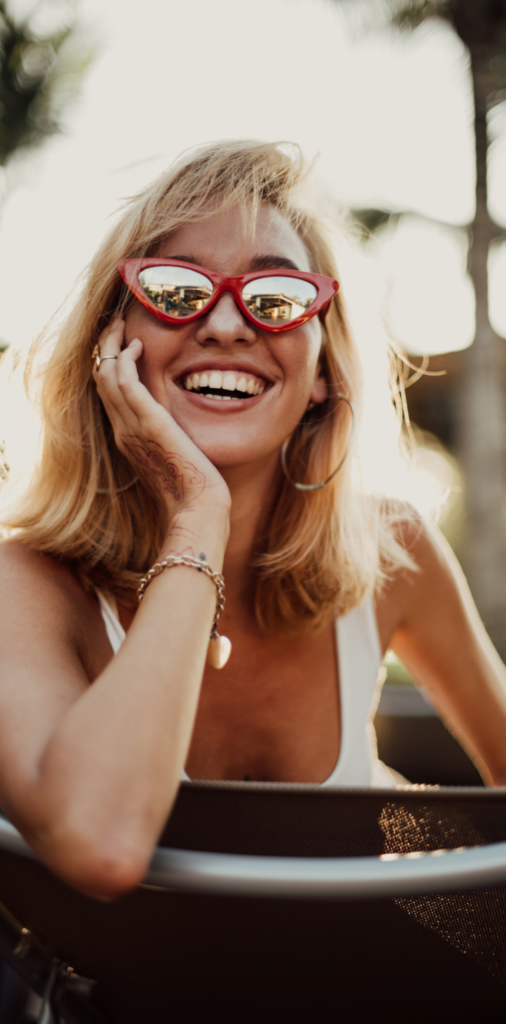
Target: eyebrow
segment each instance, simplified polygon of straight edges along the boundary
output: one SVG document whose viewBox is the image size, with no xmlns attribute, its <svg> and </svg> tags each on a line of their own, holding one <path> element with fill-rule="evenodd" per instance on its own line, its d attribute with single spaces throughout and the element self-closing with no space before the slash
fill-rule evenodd
<svg viewBox="0 0 506 1024">
<path fill-rule="evenodd" d="M 287 257 L 283 256 L 278 256 L 270 254 L 259 256 L 254 258 L 251 263 L 252 270 L 277 269 L 291 269 L 297 271 L 301 270 L 296 263 Z"/>
<path fill-rule="evenodd" d="M 287 257 L 271 254 L 260 255 L 252 259 L 251 264 L 251 271 L 257 271 L 273 269 L 291 269 L 297 271 L 301 270 L 294 261 Z M 192 256 L 186 255 L 176 255 L 169 257 L 160 257 L 163 258 L 168 258 L 201 266 L 202 264 Z"/>
</svg>

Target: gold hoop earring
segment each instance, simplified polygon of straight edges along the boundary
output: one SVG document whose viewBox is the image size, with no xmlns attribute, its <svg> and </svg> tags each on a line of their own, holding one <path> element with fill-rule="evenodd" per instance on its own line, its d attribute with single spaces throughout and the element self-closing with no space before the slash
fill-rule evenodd
<svg viewBox="0 0 506 1024">
<path fill-rule="evenodd" d="M 356 419 L 353 403 L 342 394 L 338 394 L 338 398 L 348 404 L 350 408 L 352 416 L 352 426 L 350 435 L 346 449 L 342 458 L 336 468 L 327 479 L 315 484 L 304 484 L 293 481 L 289 475 L 286 463 L 286 455 L 290 439 L 287 439 L 282 445 L 280 454 L 282 467 L 285 477 L 292 486 L 298 490 L 303 491 L 315 491 L 323 488 L 332 480 L 342 467 L 350 451 L 355 431 Z"/>
</svg>

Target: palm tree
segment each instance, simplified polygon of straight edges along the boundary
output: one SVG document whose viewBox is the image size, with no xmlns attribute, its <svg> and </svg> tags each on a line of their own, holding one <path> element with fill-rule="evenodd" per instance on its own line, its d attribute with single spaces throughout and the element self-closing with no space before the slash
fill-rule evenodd
<svg viewBox="0 0 506 1024">
<path fill-rule="evenodd" d="M 474 122 L 476 165 L 476 207 L 474 219 L 469 226 L 469 270 L 476 296 L 476 331 L 473 345 L 462 355 L 460 379 L 458 385 L 458 445 L 466 482 L 466 507 L 468 527 L 465 567 L 474 596 L 485 624 L 501 656 L 506 660 L 506 429 L 504 363 L 504 341 L 494 331 L 490 323 L 488 309 L 488 257 L 491 245 L 506 233 L 490 218 L 487 201 L 488 114 L 494 104 L 505 98 L 500 90 L 506 86 L 506 0 L 375 0 L 369 10 L 376 6 L 388 15 L 388 20 L 400 29 L 413 30 L 429 18 L 443 18 L 450 24 L 467 48 L 474 100 Z M 368 211 L 369 226 L 374 226 L 374 211 Z M 379 223 L 385 220 L 385 211 L 378 211 Z M 335 0 L 345 7 L 347 0 Z"/>
<path fill-rule="evenodd" d="M 77 21 L 76 6 L 60 3 L 61 24 L 51 30 L 43 30 L 44 15 L 49 16 L 58 13 L 58 5 L 39 0 L 32 9 L 29 16 L 21 19 L 16 17 L 14 1 L 0 0 L 0 166 L 5 165 L 16 155 L 40 145 L 46 138 L 62 130 L 62 115 L 67 105 L 77 94 L 84 74 L 94 55 L 94 45 L 85 38 Z"/>
<path fill-rule="evenodd" d="M 78 24 L 75 3 L 73 9 L 66 4 L 60 3 L 60 25 L 54 28 L 54 16 L 58 14 L 58 6 L 39 0 L 32 9 L 29 16 L 21 19 L 15 16 L 15 4 L 0 0 L 0 168 L 12 163 L 13 158 L 30 152 L 50 136 L 62 131 L 62 115 L 70 101 L 77 95 L 84 75 L 93 58 L 95 46 L 84 36 Z M 52 15 L 53 30 L 44 30 L 43 21 L 46 14 Z M 0 354 L 7 347 L 0 338 Z M 11 188 L 16 182 L 11 174 L 9 181 Z"/>
</svg>

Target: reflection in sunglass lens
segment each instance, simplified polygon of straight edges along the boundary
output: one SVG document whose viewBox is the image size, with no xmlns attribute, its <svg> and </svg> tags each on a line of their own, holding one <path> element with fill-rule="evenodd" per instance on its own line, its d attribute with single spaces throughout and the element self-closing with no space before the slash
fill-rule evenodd
<svg viewBox="0 0 506 1024">
<path fill-rule="evenodd" d="M 184 318 L 196 313 L 203 309 L 212 296 L 213 288 L 211 281 L 204 275 L 186 268 L 174 266 L 153 266 L 139 272 L 138 280 L 147 297 L 160 311 L 174 317 Z"/>
<path fill-rule="evenodd" d="M 260 321 L 290 322 L 303 315 L 316 299 L 317 295 L 317 289 L 312 283 L 298 278 L 276 276 L 261 278 L 249 282 L 243 290 L 242 297 L 250 313 Z"/>
</svg>

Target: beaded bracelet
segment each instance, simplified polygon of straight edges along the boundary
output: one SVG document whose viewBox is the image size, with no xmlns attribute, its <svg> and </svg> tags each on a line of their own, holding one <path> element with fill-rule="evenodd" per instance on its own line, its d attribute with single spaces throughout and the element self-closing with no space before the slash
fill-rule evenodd
<svg viewBox="0 0 506 1024">
<path fill-rule="evenodd" d="M 154 564 L 141 580 L 137 593 L 139 602 L 140 603 L 150 582 L 165 569 L 181 565 L 188 566 L 206 574 L 216 586 L 217 592 L 217 603 L 211 631 L 206 661 L 216 668 L 222 668 L 226 663 L 231 653 L 231 643 L 228 638 L 219 635 L 216 628 L 225 606 L 225 582 L 223 577 L 220 573 L 213 571 L 207 562 L 183 555 L 174 555 Z"/>
</svg>

